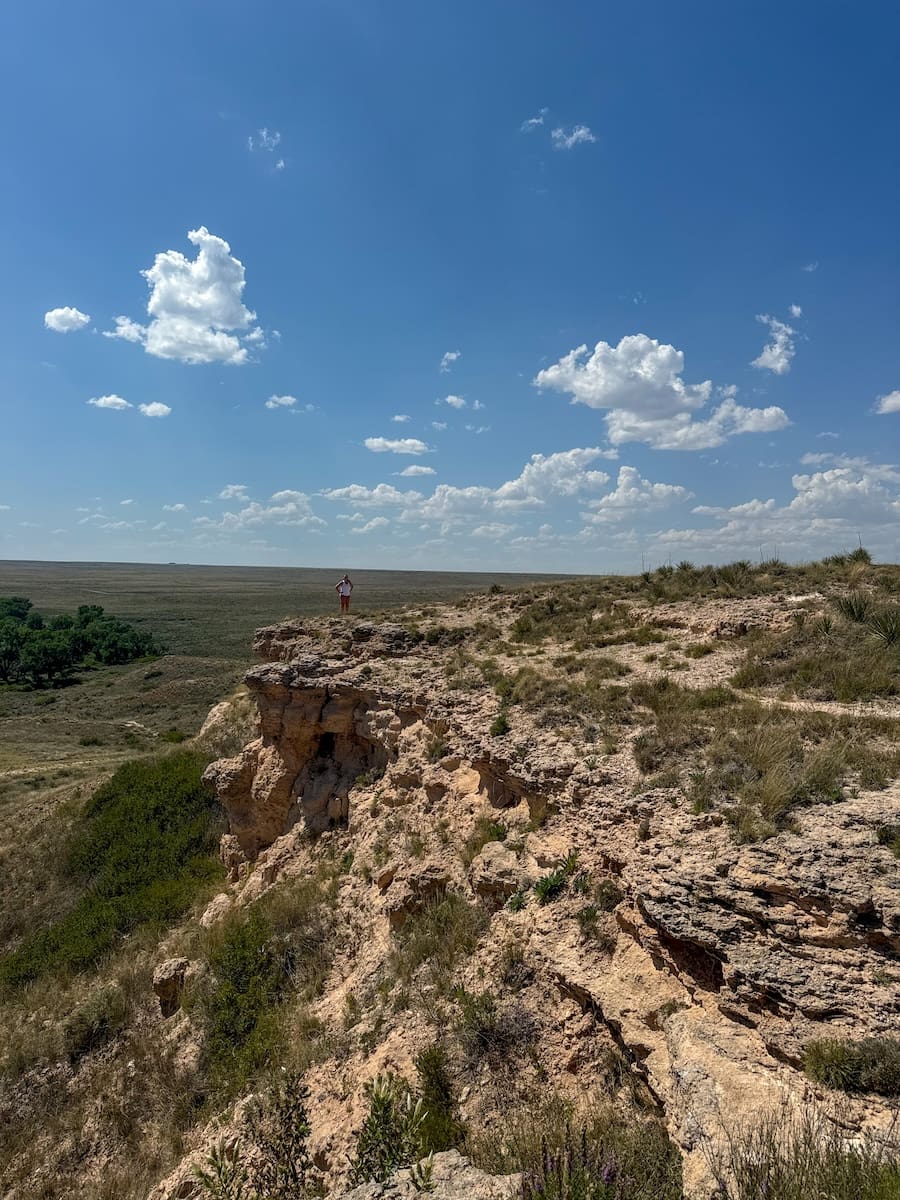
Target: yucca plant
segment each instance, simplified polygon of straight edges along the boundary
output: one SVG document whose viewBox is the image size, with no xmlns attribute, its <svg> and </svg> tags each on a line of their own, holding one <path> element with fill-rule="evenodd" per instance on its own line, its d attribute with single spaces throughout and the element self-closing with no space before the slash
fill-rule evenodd
<svg viewBox="0 0 900 1200">
<path fill-rule="evenodd" d="M 861 591 L 853 591 L 844 596 L 836 597 L 834 601 L 834 606 L 845 619 L 857 623 L 865 623 L 869 617 L 872 609 L 872 599 L 870 595 Z"/>
<path fill-rule="evenodd" d="M 897 645 L 900 641 L 900 606 L 894 605 L 873 612 L 866 621 L 867 628 L 881 641 L 887 646 Z"/>
</svg>

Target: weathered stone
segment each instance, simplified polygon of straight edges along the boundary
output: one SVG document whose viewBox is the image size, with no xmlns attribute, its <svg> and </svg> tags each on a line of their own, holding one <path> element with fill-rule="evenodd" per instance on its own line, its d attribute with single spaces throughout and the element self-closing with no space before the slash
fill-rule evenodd
<svg viewBox="0 0 900 1200">
<path fill-rule="evenodd" d="M 516 854 L 499 841 L 493 841 L 486 844 L 471 863 L 470 874 L 473 890 L 481 896 L 501 902 L 513 895 L 522 885 L 524 874 Z"/>
<path fill-rule="evenodd" d="M 185 980 L 190 964 L 188 959 L 180 957 L 164 961 L 155 968 L 152 980 L 153 990 L 158 998 L 162 1015 L 167 1018 L 173 1015 L 179 1008 Z"/>
<path fill-rule="evenodd" d="M 431 1168 L 431 1182 L 429 1194 L 437 1200 L 510 1200 L 519 1193 L 520 1175 L 492 1176 L 474 1167 L 458 1151 L 452 1150 L 434 1156 Z M 409 1168 L 398 1172 L 384 1184 L 372 1183 L 362 1184 L 343 1194 L 341 1200 L 416 1200 L 422 1194 L 416 1187 Z"/>
<path fill-rule="evenodd" d="M 231 911 L 232 905 L 231 897 L 226 893 L 220 893 L 211 900 L 200 918 L 200 924 L 202 928 L 209 929 L 220 921 Z"/>
</svg>

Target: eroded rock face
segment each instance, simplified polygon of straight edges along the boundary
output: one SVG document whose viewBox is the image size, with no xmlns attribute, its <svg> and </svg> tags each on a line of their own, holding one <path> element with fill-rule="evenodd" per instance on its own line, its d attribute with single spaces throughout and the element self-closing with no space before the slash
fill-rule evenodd
<svg viewBox="0 0 900 1200">
<path fill-rule="evenodd" d="M 513 969 L 535 993 L 531 1012 L 554 1017 L 541 1036 L 556 1056 L 549 1069 L 587 1095 L 602 1082 L 598 1042 L 615 1047 L 658 1107 L 683 1152 L 691 1195 L 709 1195 L 708 1148 L 727 1123 L 831 1102 L 800 1071 L 803 1045 L 814 1036 L 858 1037 L 894 1031 L 900 1018 L 897 959 L 900 954 L 900 872 L 888 848 L 875 845 L 874 827 L 898 821 L 900 786 L 797 811 L 794 827 L 755 845 L 739 845 L 719 814 L 698 814 L 666 788 L 642 790 L 629 742 L 601 760 L 535 723 L 517 706 L 513 734 L 499 739 L 488 734 L 497 701 L 476 692 L 448 691 L 437 650 L 409 645 L 402 628 L 331 623 L 315 637 L 301 622 L 260 632 L 257 647 L 274 661 L 250 671 L 246 682 L 259 710 L 259 736 L 238 755 L 208 769 L 230 820 L 222 852 L 249 903 L 277 879 L 310 868 L 299 832 L 349 824 L 341 844 L 368 873 L 344 878 L 341 903 L 352 928 L 339 993 L 322 998 L 322 1017 L 341 1012 L 346 992 L 364 995 L 376 986 L 406 921 L 447 888 L 489 913 L 490 927 L 464 974 L 466 987 L 478 992 Z M 505 900 L 566 859 L 572 850 L 590 886 L 612 879 L 623 898 L 598 915 L 590 937 L 577 919 L 592 897 L 571 889 L 559 900 L 512 913 Z M 412 1055 L 426 1036 L 421 1026 L 381 1027 L 360 1077 L 385 1067 L 412 1072 Z M 852 1129 L 889 1130 L 890 1106 L 867 1096 L 842 1100 L 842 1119 Z M 772 623 L 764 603 L 753 601 L 705 614 L 696 636 L 711 637 L 719 621 Z M 459 850 L 478 819 L 506 824 L 508 840 L 488 842 L 466 869 Z M 329 1153 L 345 1161 L 343 1101 L 335 1101 Z M 436 1175 L 437 1194 L 450 1196 L 463 1168 L 456 1162 L 446 1180 Z M 499 946 L 524 946 L 523 957 L 503 966 Z M 682 606 L 679 619 L 688 629 L 692 613 Z M 412 1187 L 402 1176 L 390 1187 Z"/>
<path fill-rule="evenodd" d="M 301 820 L 313 834 L 348 819 L 348 793 L 360 777 L 383 774 L 392 757 L 400 729 L 419 718 L 413 703 L 405 696 L 359 685 L 323 674 L 321 662 L 305 660 L 288 664 L 274 663 L 251 670 L 244 679 L 259 708 L 259 737 L 234 758 L 219 760 L 208 768 L 204 779 L 214 787 L 228 817 L 230 834 L 236 838 L 244 855 L 250 859 Z"/>
</svg>

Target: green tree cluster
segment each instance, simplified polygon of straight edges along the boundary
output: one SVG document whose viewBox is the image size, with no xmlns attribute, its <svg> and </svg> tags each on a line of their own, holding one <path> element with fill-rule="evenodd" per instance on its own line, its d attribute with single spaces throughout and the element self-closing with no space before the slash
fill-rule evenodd
<svg viewBox="0 0 900 1200">
<path fill-rule="evenodd" d="M 80 605 L 75 614 L 62 614 L 46 619 L 34 609 L 31 601 L 24 596 L 0 597 L 0 682 L 25 682 L 37 687 L 45 686 L 63 678 L 77 667 L 119 664 L 162 652 L 151 635 L 105 612 L 102 607 L 95 605 Z"/>
</svg>

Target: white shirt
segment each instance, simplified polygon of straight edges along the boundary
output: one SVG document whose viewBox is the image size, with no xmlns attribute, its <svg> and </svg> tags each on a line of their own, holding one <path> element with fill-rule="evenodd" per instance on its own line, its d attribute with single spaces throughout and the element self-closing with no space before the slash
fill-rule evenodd
<svg viewBox="0 0 900 1200">
<path fill-rule="evenodd" d="M 348 581 L 342 580 L 339 584 L 339 596 L 349 596 L 351 592 L 352 584 Z"/>
</svg>

